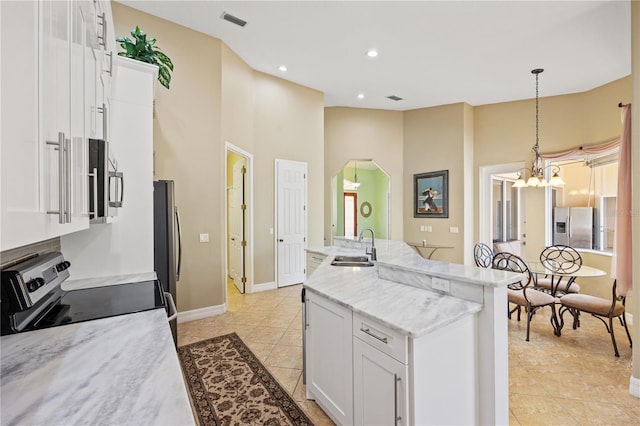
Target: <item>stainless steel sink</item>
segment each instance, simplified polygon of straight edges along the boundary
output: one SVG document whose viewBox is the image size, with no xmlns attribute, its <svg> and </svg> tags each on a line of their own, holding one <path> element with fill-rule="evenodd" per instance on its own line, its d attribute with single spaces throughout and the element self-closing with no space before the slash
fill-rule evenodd
<svg viewBox="0 0 640 426">
<path fill-rule="evenodd" d="M 374 266 L 374 262 L 371 262 L 367 256 L 342 256 L 340 255 L 335 257 L 331 263 L 331 265 L 338 266 L 354 266 L 367 267 Z"/>
</svg>

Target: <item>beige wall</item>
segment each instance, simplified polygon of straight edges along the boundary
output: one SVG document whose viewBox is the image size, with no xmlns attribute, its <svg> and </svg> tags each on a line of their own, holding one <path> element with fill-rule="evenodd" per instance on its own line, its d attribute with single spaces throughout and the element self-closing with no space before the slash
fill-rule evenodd
<svg viewBox="0 0 640 426">
<path fill-rule="evenodd" d="M 156 84 L 154 132 L 155 179 L 175 179 L 176 202 L 181 216 L 183 252 L 183 264 L 177 295 L 178 310 L 186 310 L 221 304 L 224 296 L 220 272 L 224 267 L 224 254 L 220 247 L 224 245 L 224 236 L 220 233 L 224 215 L 222 200 L 224 196 L 224 162 L 220 126 L 221 109 L 220 104 L 221 42 L 203 34 L 138 11 L 116 3 L 112 3 L 116 35 L 126 35 L 137 25 L 148 34 L 158 39 L 157 45 L 173 60 L 174 68 L 170 91 Z M 198 242 L 198 233 L 209 233 L 211 243 L 204 244 Z"/>
<path fill-rule="evenodd" d="M 154 124 L 155 178 L 176 180 L 176 199 L 181 215 L 183 235 L 183 268 L 178 290 L 178 311 L 185 311 L 224 304 L 226 291 L 226 246 L 225 205 L 226 190 L 225 161 L 225 144 L 226 140 L 254 156 L 254 215 L 255 283 L 274 282 L 274 236 L 269 234 L 269 228 L 274 227 L 274 159 L 308 162 L 308 245 L 322 245 L 322 215 L 310 212 L 323 212 L 324 156 L 323 142 L 324 98 L 320 92 L 254 71 L 219 40 L 117 3 L 112 3 L 116 35 L 126 35 L 136 25 L 158 40 L 158 44 L 172 60 L 175 66 L 170 90 L 156 86 L 156 117 Z M 198 233 L 209 233 L 210 243 L 198 243 Z"/>
<path fill-rule="evenodd" d="M 404 229 L 403 236 L 405 241 L 420 241 L 425 240 L 429 243 L 450 246 L 454 249 L 439 250 L 432 259 L 463 264 L 464 252 L 465 213 L 464 200 L 464 191 L 465 175 L 472 172 L 465 168 L 465 150 L 469 148 L 464 139 L 468 136 L 465 115 L 470 112 L 463 103 L 453 104 L 404 112 L 404 186 L 403 198 L 404 216 Z M 413 218 L 414 204 L 413 175 L 437 170 L 449 170 L 449 196 L 448 200 L 449 218 Z M 420 232 L 420 225 L 432 226 L 432 232 Z M 458 227 L 458 233 L 450 233 L 450 227 Z"/>
<path fill-rule="evenodd" d="M 323 128 L 324 114 L 324 97 L 321 92 L 290 83 L 260 72 L 254 72 L 255 101 L 254 108 L 254 128 L 255 152 L 254 177 L 255 187 L 254 194 L 255 206 L 255 283 L 273 282 L 275 278 L 275 259 L 274 236 L 269 233 L 270 228 L 275 228 L 274 205 L 275 159 L 307 162 L 308 231 L 307 236 L 308 247 L 322 245 L 322 234 L 324 203 L 323 195 L 324 177 L 324 132 Z"/>
<path fill-rule="evenodd" d="M 403 139 L 403 112 L 337 107 L 325 108 L 324 129 L 325 133 L 324 148 L 325 168 L 324 193 L 325 198 L 324 213 L 324 239 L 327 245 L 331 243 L 331 210 L 332 206 L 331 193 L 331 178 L 341 172 L 346 163 L 351 159 L 372 159 L 390 176 L 391 198 L 391 221 L 390 234 L 392 239 L 402 240 L 403 208 L 402 204 L 403 192 Z"/>
</svg>

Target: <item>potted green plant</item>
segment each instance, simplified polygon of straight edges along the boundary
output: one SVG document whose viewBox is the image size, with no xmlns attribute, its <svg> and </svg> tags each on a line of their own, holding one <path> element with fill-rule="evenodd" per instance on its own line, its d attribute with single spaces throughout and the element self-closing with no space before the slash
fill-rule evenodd
<svg viewBox="0 0 640 426">
<path fill-rule="evenodd" d="M 156 38 L 147 39 L 146 33 L 137 26 L 130 33 L 133 38 L 125 37 L 117 37 L 116 40 L 125 51 L 117 54 L 118 55 L 159 66 L 158 80 L 163 86 L 169 89 L 171 78 L 171 72 L 174 68 L 173 64 L 170 58 L 161 51 L 159 47 L 155 46 Z"/>
</svg>

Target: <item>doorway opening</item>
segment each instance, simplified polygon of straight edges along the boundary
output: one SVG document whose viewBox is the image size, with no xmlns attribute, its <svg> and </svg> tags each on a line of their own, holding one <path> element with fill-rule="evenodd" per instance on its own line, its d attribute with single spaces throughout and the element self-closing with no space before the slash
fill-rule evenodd
<svg viewBox="0 0 640 426">
<path fill-rule="evenodd" d="M 226 276 L 242 294 L 252 292 L 253 272 L 253 234 L 252 227 L 253 222 L 252 169 L 252 155 L 226 141 L 225 181 L 226 185 L 225 209 L 226 217 Z"/>
<path fill-rule="evenodd" d="M 391 239 L 390 232 L 390 176 L 373 159 L 351 159 L 345 165 L 331 180 L 332 208 L 331 214 L 332 222 L 332 237 L 353 236 L 358 236 L 359 229 L 370 228 L 374 230 L 376 238 Z"/>
</svg>

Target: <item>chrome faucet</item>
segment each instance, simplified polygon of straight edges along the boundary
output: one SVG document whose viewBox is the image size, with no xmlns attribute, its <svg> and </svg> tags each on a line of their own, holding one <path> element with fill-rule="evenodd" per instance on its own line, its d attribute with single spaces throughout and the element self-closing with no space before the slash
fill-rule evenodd
<svg viewBox="0 0 640 426">
<path fill-rule="evenodd" d="M 369 231 L 371 232 L 371 237 L 372 241 L 371 245 L 371 249 L 369 252 L 366 248 L 365 250 L 365 254 L 370 255 L 371 260 L 377 260 L 377 257 L 375 245 L 375 236 L 374 232 L 372 228 L 365 228 L 361 230 L 359 237 L 359 242 L 363 242 L 363 236 L 364 232 L 368 230 Z"/>
</svg>

